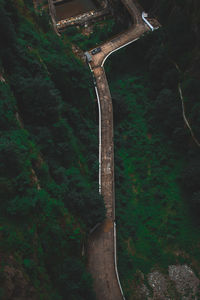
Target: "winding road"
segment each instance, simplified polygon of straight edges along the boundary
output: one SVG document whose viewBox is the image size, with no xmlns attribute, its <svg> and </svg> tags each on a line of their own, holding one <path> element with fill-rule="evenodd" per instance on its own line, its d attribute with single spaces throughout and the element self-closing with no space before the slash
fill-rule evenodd
<svg viewBox="0 0 200 300">
<path fill-rule="evenodd" d="M 141 9 L 136 0 L 121 0 L 128 11 L 132 18 L 133 24 L 128 30 L 114 37 L 110 40 L 101 45 L 101 51 L 92 56 L 92 50 L 85 53 L 87 58 L 92 58 L 88 64 L 93 75 L 96 94 L 97 96 L 99 112 L 99 191 L 103 196 L 106 208 L 106 220 L 90 234 L 87 251 L 88 261 L 88 268 L 93 277 L 97 300 L 125 300 L 120 282 L 117 269 L 116 240 L 115 205 L 114 176 L 114 155 L 113 132 L 113 114 L 112 101 L 108 83 L 104 69 L 104 64 L 109 55 L 118 50 L 136 41 L 146 32 L 152 30 L 159 28 L 154 28 L 146 18 L 146 14 Z M 55 9 L 52 0 L 48 0 L 50 13 L 54 27 L 55 32 L 59 35 L 59 25 L 55 21 Z"/>
<path fill-rule="evenodd" d="M 98 300 L 120 300 L 125 299 L 123 293 L 118 276 L 116 258 L 116 241 L 115 218 L 115 202 L 114 179 L 114 155 L 113 132 L 113 114 L 112 101 L 109 87 L 103 65 L 110 54 L 131 43 L 137 40 L 146 32 L 152 30 L 145 21 L 142 13 L 135 0 L 121 0 L 131 15 L 133 20 L 133 25 L 127 31 L 120 34 L 112 39 L 101 45 L 101 52 L 94 55 L 91 54 L 92 48 L 89 52 L 93 60 L 89 63 L 90 68 L 93 73 L 95 80 L 95 88 L 97 96 L 99 111 L 99 189 L 104 198 L 106 209 L 106 218 L 103 224 L 90 235 L 87 251 L 88 257 L 88 268 L 94 279 L 94 287 Z"/>
</svg>

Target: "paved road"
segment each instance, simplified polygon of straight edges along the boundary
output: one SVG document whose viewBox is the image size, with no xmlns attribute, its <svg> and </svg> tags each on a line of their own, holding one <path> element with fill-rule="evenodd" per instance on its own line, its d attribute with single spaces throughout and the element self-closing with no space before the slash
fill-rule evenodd
<svg viewBox="0 0 200 300">
<path fill-rule="evenodd" d="M 122 0 L 132 17 L 134 22 L 132 28 L 110 40 L 101 46 L 102 51 L 95 55 L 91 55 L 93 60 L 90 64 L 90 66 L 95 76 L 99 100 L 101 124 L 101 157 L 100 161 L 101 173 L 100 175 L 101 189 L 107 211 L 105 222 L 90 237 L 88 245 L 88 267 L 94 279 L 94 286 L 98 300 L 122 300 L 123 296 L 121 292 L 115 268 L 114 247 L 115 242 L 114 237 L 115 205 L 114 182 L 114 156 L 113 133 L 113 113 L 111 96 L 103 65 L 107 57 L 113 52 L 131 42 L 139 38 L 144 33 L 150 30 L 142 19 L 142 11 L 139 10 L 134 0 Z"/>
<path fill-rule="evenodd" d="M 113 119 L 112 102 L 109 88 L 104 69 L 101 67 L 93 69 L 97 84 L 99 97 L 101 104 L 101 134 L 102 138 L 101 153 L 101 189 L 104 199 L 107 212 L 106 215 L 106 220 L 98 230 L 93 233 L 89 240 L 88 247 L 88 267 L 94 278 L 94 286 L 97 297 L 98 300 L 121 300 L 122 298 L 115 271 L 114 252 L 114 198 L 114 162 L 113 155 L 114 157 L 113 144 Z"/>
</svg>

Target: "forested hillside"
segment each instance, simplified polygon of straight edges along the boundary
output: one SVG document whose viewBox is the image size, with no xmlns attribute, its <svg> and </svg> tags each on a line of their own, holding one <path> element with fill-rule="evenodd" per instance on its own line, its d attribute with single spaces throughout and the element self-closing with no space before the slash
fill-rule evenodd
<svg viewBox="0 0 200 300">
<path fill-rule="evenodd" d="M 87 68 L 73 55 L 70 43 L 65 39 L 59 38 L 53 31 L 46 10 L 34 11 L 32 1 L 0 0 L 0 9 L 0 132 L 0 251 L 1 255 L 0 264 L 0 298 L 5 300 L 12 299 L 95 299 L 92 289 L 92 279 L 85 269 L 85 247 L 88 234 L 95 224 L 103 220 L 105 212 L 103 201 L 99 195 L 97 178 L 98 172 L 98 132 L 96 116 L 96 105 L 90 86 L 91 79 Z"/>
<path fill-rule="evenodd" d="M 199 184 L 200 166 L 200 138 L 199 81 L 200 77 L 199 68 L 200 56 L 199 33 L 200 5 L 198 1 L 140 1 L 146 11 L 150 11 L 150 15 L 156 16 L 163 26 L 157 31 L 146 35 L 139 41 L 111 57 L 106 66 L 113 99 L 114 113 L 115 143 L 115 164 L 118 243 L 119 271 L 127 299 L 145 299 L 149 297 L 153 299 L 184 299 L 193 299 L 194 295 L 199 299 L 199 286 L 194 287 L 191 278 L 178 271 L 179 266 L 188 265 L 198 277 L 200 273 L 199 255 L 200 247 L 200 225 L 199 221 L 200 205 L 200 188 Z M 170 275 L 170 266 L 177 266 L 176 273 L 177 278 Z M 177 280 L 182 283 L 177 290 Z M 184 110 L 186 119 L 182 118 Z"/>
<path fill-rule="evenodd" d="M 119 31 L 119 24 L 112 19 L 95 26 L 92 34 L 88 37 L 81 34 L 79 30 L 71 28 L 59 37 L 54 33 L 47 11 L 47 2 L 38 10 L 34 9 L 32 0 L 0 0 L 0 242 L 0 299 L 7 300 L 48 299 L 95 300 L 90 274 L 86 270 L 86 259 L 85 254 L 88 234 L 95 225 L 104 219 L 105 211 L 103 201 L 98 192 L 98 117 L 92 81 L 88 69 L 73 53 L 71 47 L 74 42 L 84 51 Z M 177 291 L 175 279 L 169 278 L 168 267 L 175 265 L 187 265 L 198 278 L 200 274 L 200 224 L 199 220 L 200 206 L 200 105 L 199 101 L 200 87 L 199 83 L 200 71 L 200 4 L 198 0 L 140 0 L 140 4 L 163 25 L 159 30 L 145 35 L 142 39 L 113 55 L 106 63 L 106 71 L 111 89 L 114 109 L 116 210 L 119 270 L 124 292 L 127 300 L 143 299 L 184 299 L 180 297 L 199 297 L 199 287 L 188 285 Z M 159 290 L 165 294 L 157 294 L 155 286 L 165 279 L 166 287 Z M 153 280 L 153 271 L 158 273 L 157 281 Z"/>
</svg>

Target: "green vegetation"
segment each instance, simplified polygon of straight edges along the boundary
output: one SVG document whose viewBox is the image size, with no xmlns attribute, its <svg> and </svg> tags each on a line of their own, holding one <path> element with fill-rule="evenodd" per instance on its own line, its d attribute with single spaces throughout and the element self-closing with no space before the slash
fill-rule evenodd
<svg viewBox="0 0 200 300">
<path fill-rule="evenodd" d="M 106 67 L 113 100 L 114 112 L 115 146 L 116 212 L 118 235 L 118 255 L 120 276 L 127 299 L 137 299 L 136 288 L 142 281 L 141 271 L 145 276 L 151 271 L 156 269 L 165 272 L 170 264 L 185 263 L 192 266 L 193 270 L 199 271 L 200 230 L 199 217 L 200 207 L 199 194 L 199 148 L 192 138 L 190 133 L 183 121 L 181 101 L 178 89 L 178 83 L 182 88 L 186 110 L 186 114 L 198 139 L 200 133 L 198 104 L 199 92 L 199 68 L 197 62 L 199 50 L 198 35 L 199 30 L 194 31 L 194 25 L 199 15 L 199 4 L 196 3 L 196 12 L 184 2 L 176 1 L 176 10 L 171 0 L 169 7 L 165 7 L 166 1 L 156 2 L 155 6 L 151 3 L 150 5 L 159 16 L 163 27 L 156 32 L 148 34 L 136 43 L 113 55 L 107 63 Z"/>
<path fill-rule="evenodd" d="M 98 193 L 98 114 L 89 70 L 72 54 L 71 43 L 77 44 L 83 51 L 95 46 L 119 31 L 119 24 L 110 19 L 94 26 L 94 32 L 88 37 L 82 35 L 80 30 L 69 28 L 62 37 L 57 37 L 52 30 L 47 12 L 43 9 L 35 13 L 31 0 L 0 0 L 0 33 L 1 37 L 0 62 L 0 244 L 1 259 L 0 266 L 0 298 L 7 300 L 9 272 L 5 274 L 5 267 L 9 266 L 11 273 L 21 275 L 22 284 L 16 275 L 13 288 L 24 286 L 26 298 L 47 299 L 95 300 L 90 273 L 86 272 L 84 250 L 89 231 L 106 216 L 102 197 Z M 196 137 L 200 140 L 199 95 L 199 34 L 200 6 L 198 1 L 151 1 L 141 0 L 141 4 L 158 16 L 163 28 L 145 36 L 139 41 L 112 56 L 112 60 L 107 62 L 107 72 L 111 86 L 114 108 L 115 150 L 115 166 L 119 269 L 127 299 L 135 299 L 136 284 L 141 281 L 141 272 L 145 275 L 155 268 L 166 272 L 169 264 L 180 263 L 191 264 L 194 271 L 199 272 L 200 194 L 199 184 L 200 166 L 199 149 L 183 122 L 181 101 L 178 91 L 178 84 L 182 88 L 187 116 Z"/>
<path fill-rule="evenodd" d="M 81 48 L 84 51 L 86 51 L 101 44 L 121 31 L 122 31 L 122 25 L 118 23 L 117 23 L 115 19 L 107 19 L 107 20 L 99 22 L 93 25 L 92 32 L 91 32 L 87 35 L 83 34 L 83 28 L 78 29 L 74 27 L 69 27 L 65 30 L 64 35 L 65 35 L 67 40 Z"/>
<path fill-rule="evenodd" d="M 0 58 L 0 166 L 0 201 L 1 259 L 1 299 L 8 299 L 8 287 L 4 267 L 8 265 L 17 272 L 22 272 L 22 277 L 27 283 L 27 287 L 20 287 L 19 293 L 31 293 L 36 299 L 95 299 L 91 277 L 85 270 L 85 258 L 82 252 L 89 230 L 104 219 L 105 211 L 103 200 L 98 193 L 97 171 L 98 167 L 98 132 L 96 116 L 96 106 L 93 100 L 94 96 L 87 84 L 91 82 L 89 71 L 72 53 L 70 44 L 55 35 L 50 26 L 49 20 L 45 10 L 35 13 L 31 1 L 6 1 L 0 0 L 1 41 Z M 13 288 L 19 283 L 13 282 Z M 30 294 L 26 294 L 28 300 Z"/>
</svg>

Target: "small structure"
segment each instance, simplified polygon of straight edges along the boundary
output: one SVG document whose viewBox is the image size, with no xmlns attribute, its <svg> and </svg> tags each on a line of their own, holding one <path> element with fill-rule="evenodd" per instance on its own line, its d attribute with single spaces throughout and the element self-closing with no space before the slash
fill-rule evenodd
<svg viewBox="0 0 200 300">
<path fill-rule="evenodd" d="M 88 51 L 86 53 L 85 51 L 85 56 L 88 63 L 90 63 L 92 61 L 92 57 Z"/>
<path fill-rule="evenodd" d="M 144 12 L 142 12 L 142 17 L 143 21 L 147 24 L 152 31 L 154 31 L 155 28 L 151 25 L 149 21 L 147 20 L 148 14 Z"/>
</svg>

